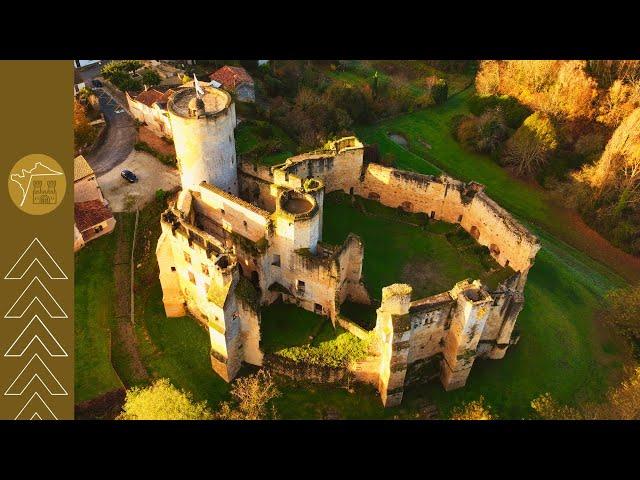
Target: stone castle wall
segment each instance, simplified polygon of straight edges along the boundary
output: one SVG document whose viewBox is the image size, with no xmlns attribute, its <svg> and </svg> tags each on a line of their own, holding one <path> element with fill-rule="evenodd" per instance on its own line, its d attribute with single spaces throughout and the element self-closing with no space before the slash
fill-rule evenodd
<svg viewBox="0 0 640 480">
<path fill-rule="evenodd" d="M 305 178 L 312 176 L 322 179 L 327 193 L 338 190 L 377 200 L 384 205 L 396 208 L 401 207 L 414 212 L 423 212 L 431 218 L 461 225 L 468 232 L 482 245 L 489 247 L 492 255 L 501 266 L 509 266 L 523 275 L 518 287 L 523 288 L 526 281 L 526 275 L 540 247 L 539 240 L 514 219 L 508 212 L 498 205 L 485 194 L 481 185 L 472 183 L 466 184 L 446 176 L 436 177 L 403 171 L 373 163 L 363 166 L 363 148 L 351 147 L 336 152 L 334 156 L 313 154 L 292 157 L 283 165 L 269 168 L 242 163 L 240 168 L 246 191 L 268 207 L 273 204 L 274 187 L 267 188 L 268 182 L 297 189 Z"/>
<path fill-rule="evenodd" d="M 126 98 L 131 115 L 137 120 L 142 123 L 145 123 L 149 129 L 159 136 L 168 138 L 172 138 L 173 136 L 171 125 L 169 118 L 162 109 L 150 107 L 143 103 L 136 100 L 126 93 Z"/>
<path fill-rule="evenodd" d="M 364 180 L 355 187 L 355 193 L 363 197 L 375 199 L 390 207 L 402 207 L 413 212 L 424 212 L 431 218 L 459 224 L 481 244 L 487 246 L 498 263 L 503 266 L 507 265 L 517 271 L 526 272 L 530 267 L 540 246 L 538 240 L 513 219 L 511 215 L 486 196 L 478 184 L 465 184 L 445 176 L 437 178 L 401 171 L 376 164 L 368 164 Z"/>
<path fill-rule="evenodd" d="M 270 220 L 270 214 L 228 193 L 221 189 L 209 184 L 201 184 L 197 190 L 199 194 L 195 199 L 195 207 L 198 214 L 213 221 L 227 231 L 237 233 L 255 242 L 264 237 Z"/>
<path fill-rule="evenodd" d="M 522 295 L 528 271 L 540 246 L 538 240 L 485 194 L 480 184 L 460 182 L 445 176 L 436 178 L 363 162 L 363 146 L 354 138 L 337 141 L 321 152 L 292 157 L 283 164 L 271 167 L 240 163 L 237 174 L 241 198 L 205 182 L 191 188 L 194 197 L 190 220 L 233 250 L 243 274 L 255 281 L 262 293 L 260 303 L 267 304 L 280 297 L 305 309 L 323 314 L 340 323 L 339 306 L 346 300 L 367 304 L 371 301 L 361 279 L 364 250 L 360 237 L 351 234 L 340 247 L 321 243 L 323 193 L 338 190 L 376 200 L 388 206 L 427 214 L 430 218 L 459 224 L 481 244 L 486 245 L 499 263 L 512 268 L 517 273 L 490 292 L 479 282 L 461 281 L 448 292 L 411 302 L 411 286 L 394 285 L 384 288 L 375 331 L 375 354 L 346 372 L 313 372 L 306 367 L 304 377 L 328 378 L 332 382 L 353 378 L 376 385 L 385 405 L 398 405 L 402 399 L 405 384 L 414 381 L 422 371 L 439 362 L 441 380 L 446 390 L 463 386 L 476 358 L 502 358 L 513 339 L 514 324 L 525 300 Z M 209 324 L 212 347 L 211 366 L 224 378 L 232 378 L 242 361 L 257 365 L 268 364 L 284 370 L 296 370 L 285 362 L 266 361 L 260 349 L 260 315 L 258 309 L 237 300 L 234 294 L 235 283 L 228 290 L 228 301 L 213 308 L 200 303 L 213 303 L 203 294 L 202 277 L 189 278 L 190 266 L 179 260 L 182 249 L 189 245 L 199 262 L 198 246 L 180 232 L 173 233 L 163 224 L 163 236 L 158 246 L 158 258 L 176 264 L 178 272 L 160 266 L 166 312 L 180 313 L 181 299 Z M 297 214 L 285 210 L 282 201 L 289 194 L 311 202 L 312 209 Z M 250 247 L 263 238 L 266 242 L 262 252 Z M 309 178 L 321 179 L 320 187 L 309 184 Z M 210 317 L 225 319 L 222 325 L 209 321 Z M 212 254 L 202 248 L 205 256 Z"/>
</svg>

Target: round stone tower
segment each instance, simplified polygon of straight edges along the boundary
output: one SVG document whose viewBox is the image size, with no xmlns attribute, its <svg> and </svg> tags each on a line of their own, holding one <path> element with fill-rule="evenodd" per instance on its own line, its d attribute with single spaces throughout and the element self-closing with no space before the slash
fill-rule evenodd
<svg viewBox="0 0 640 480">
<path fill-rule="evenodd" d="M 236 122 L 235 107 L 229 94 L 222 90 L 201 84 L 204 94 L 198 96 L 194 88 L 187 87 L 179 89 L 169 100 L 167 107 L 171 123 L 175 148 L 183 189 L 196 189 L 202 180 L 237 196 L 238 191 L 237 168 L 234 133 Z"/>
<path fill-rule="evenodd" d="M 303 191 L 291 190 L 285 190 L 279 195 L 276 205 L 276 229 L 278 236 L 289 242 L 289 249 L 294 250 L 308 248 L 312 253 L 316 253 L 318 243 L 320 236 L 320 223 L 322 216 L 322 212 L 316 200 L 312 194 Z"/>
</svg>

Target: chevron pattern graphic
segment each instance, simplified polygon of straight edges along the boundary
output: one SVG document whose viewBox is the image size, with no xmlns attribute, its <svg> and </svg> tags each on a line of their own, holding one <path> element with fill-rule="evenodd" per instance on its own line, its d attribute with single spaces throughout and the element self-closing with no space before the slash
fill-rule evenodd
<svg viewBox="0 0 640 480">
<path fill-rule="evenodd" d="M 68 277 L 50 253 L 38 238 L 34 238 L 19 256 L 4 277 L 4 281 L 21 282 L 25 285 L 21 292 L 4 315 L 4 321 L 21 322 L 19 333 L 4 352 L 4 358 L 12 358 L 21 362 L 10 384 L 4 388 L 3 395 L 23 398 L 20 409 L 16 412 L 15 419 L 26 420 L 57 420 L 59 416 L 51 406 L 53 397 L 68 396 L 70 392 L 59 379 L 55 373 L 60 361 L 70 361 L 67 351 L 52 331 L 51 321 L 63 321 L 69 317 L 47 286 L 54 282 L 70 281 Z"/>
</svg>

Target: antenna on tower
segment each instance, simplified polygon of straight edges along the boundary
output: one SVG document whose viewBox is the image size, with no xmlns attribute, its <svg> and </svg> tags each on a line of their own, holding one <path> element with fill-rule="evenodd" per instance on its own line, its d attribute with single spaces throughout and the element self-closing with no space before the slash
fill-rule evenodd
<svg viewBox="0 0 640 480">
<path fill-rule="evenodd" d="M 199 98 L 204 95 L 204 92 L 200 86 L 200 85 L 195 74 L 196 73 L 193 74 L 194 80 L 194 86 L 196 93 L 196 97 Z"/>
</svg>

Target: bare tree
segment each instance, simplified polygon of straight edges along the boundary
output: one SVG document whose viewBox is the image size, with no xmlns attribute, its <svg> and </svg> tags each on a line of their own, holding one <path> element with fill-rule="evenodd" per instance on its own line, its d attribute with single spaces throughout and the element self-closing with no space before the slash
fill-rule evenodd
<svg viewBox="0 0 640 480">
<path fill-rule="evenodd" d="M 233 384 L 231 392 L 233 399 L 231 402 L 223 402 L 220 406 L 219 410 L 216 414 L 216 418 L 224 420 L 258 420 L 276 417 L 276 413 L 274 408 L 268 409 L 268 403 L 272 400 L 280 395 L 275 383 L 270 373 L 263 369 L 254 374 L 247 377 L 237 379 Z"/>
</svg>

